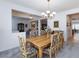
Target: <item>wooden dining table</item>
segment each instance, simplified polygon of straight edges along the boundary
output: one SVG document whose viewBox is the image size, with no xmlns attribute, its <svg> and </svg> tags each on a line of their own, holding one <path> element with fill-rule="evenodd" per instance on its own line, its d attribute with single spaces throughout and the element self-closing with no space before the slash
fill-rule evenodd
<svg viewBox="0 0 79 59">
<path fill-rule="evenodd" d="M 42 58 L 43 54 L 43 49 L 48 46 L 51 42 L 50 39 L 50 35 L 49 37 L 46 35 L 43 35 L 39 36 L 33 37 L 27 40 L 27 42 L 32 43 L 30 44 L 34 45 L 34 48 L 35 46 L 38 50 L 38 57 L 41 58 Z"/>
</svg>

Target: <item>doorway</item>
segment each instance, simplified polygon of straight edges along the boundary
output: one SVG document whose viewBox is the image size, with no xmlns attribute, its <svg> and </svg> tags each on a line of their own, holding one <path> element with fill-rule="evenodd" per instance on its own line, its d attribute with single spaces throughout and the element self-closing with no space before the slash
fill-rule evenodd
<svg viewBox="0 0 79 59">
<path fill-rule="evenodd" d="M 72 43 L 79 42 L 79 36 L 78 38 L 79 34 L 79 13 L 77 13 L 73 14 L 67 15 L 67 39 L 68 43 Z"/>
<path fill-rule="evenodd" d="M 41 19 L 40 23 L 41 21 L 41 35 L 42 35 L 46 34 L 47 24 L 47 19 Z"/>
</svg>

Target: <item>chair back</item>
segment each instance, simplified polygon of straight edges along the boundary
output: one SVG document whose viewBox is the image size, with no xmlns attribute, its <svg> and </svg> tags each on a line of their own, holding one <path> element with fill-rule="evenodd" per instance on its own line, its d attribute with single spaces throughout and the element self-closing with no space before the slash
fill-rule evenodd
<svg viewBox="0 0 79 59">
<path fill-rule="evenodd" d="M 59 40 L 58 33 L 54 33 L 56 34 L 52 34 L 51 37 L 51 46 L 54 46 L 57 42 L 58 44 L 58 38 Z"/>
<path fill-rule="evenodd" d="M 27 57 L 26 50 L 26 39 L 23 38 L 25 37 L 18 36 L 19 39 L 20 49 L 22 57 Z"/>
<path fill-rule="evenodd" d="M 30 38 L 33 37 L 37 36 L 36 35 L 36 31 L 35 30 L 31 30 L 33 31 L 30 31 Z"/>
</svg>

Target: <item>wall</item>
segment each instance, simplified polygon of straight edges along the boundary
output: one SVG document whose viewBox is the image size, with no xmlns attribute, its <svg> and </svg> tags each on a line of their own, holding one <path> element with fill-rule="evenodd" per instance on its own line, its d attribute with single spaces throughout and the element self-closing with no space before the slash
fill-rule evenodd
<svg viewBox="0 0 79 59">
<path fill-rule="evenodd" d="M 19 43 L 18 40 L 19 42 L 17 35 L 17 33 L 12 33 L 12 21 L 11 10 L 14 9 L 25 12 L 31 13 L 35 15 L 39 15 L 39 12 L 38 12 L 34 10 L 29 9 L 29 8 L 21 6 L 22 5 L 18 5 L 11 3 L 6 2 L 2 0 L 0 0 L 0 51 L 2 51 L 16 47 L 20 44 Z"/>
<path fill-rule="evenodd" d="M 67 39 L 67 29 L 66 25 L 67 19 L 67 15 L 70 14 L 79 13 L 79 8 L 75 8 L 70 10 L 60 12 L 56 14 L 55 19 L 49 20 L 48 23 L 52 29 L 53 30 L 60 30 L 64 31 L 65 42 Z M 57 20 L 58 22 L 59 20 L 59 28 L 54 28 L 53 26 L 53 22 Z"/>
<path fill-rule="evenodd" d="M 31 20 L 27 18 L 18 17 L 16 16 L 12 16 L 12 32 L 15 32 L 13 33 L 18 32 L 17 28 L 17 24 L 20 23 L 24 23 L 24 29 L 25 33 L 29 28 L 30 30 L 31 26 L 30 22 Z M 27 24 L 27 27 L 25 27 L 25 24 Z"/>
</svg>

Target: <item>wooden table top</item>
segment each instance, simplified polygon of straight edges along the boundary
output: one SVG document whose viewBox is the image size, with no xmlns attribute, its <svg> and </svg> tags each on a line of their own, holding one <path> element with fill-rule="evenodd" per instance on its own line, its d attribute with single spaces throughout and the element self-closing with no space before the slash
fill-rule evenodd
<svg viewBox="0 0 79 59">
<path fill-rule="evenodd" d="M 47 46 L 49 43 L 50 45 L 51 40 L 50 42 L 50 37 L 46 38 L 48 37 L 45 35 L 41 35 L 43 36 L 39 36 L 28 39 L 27 42 L 29 42 L 33 44 L 36 48 L 43 48 Z"/>
</svg>

